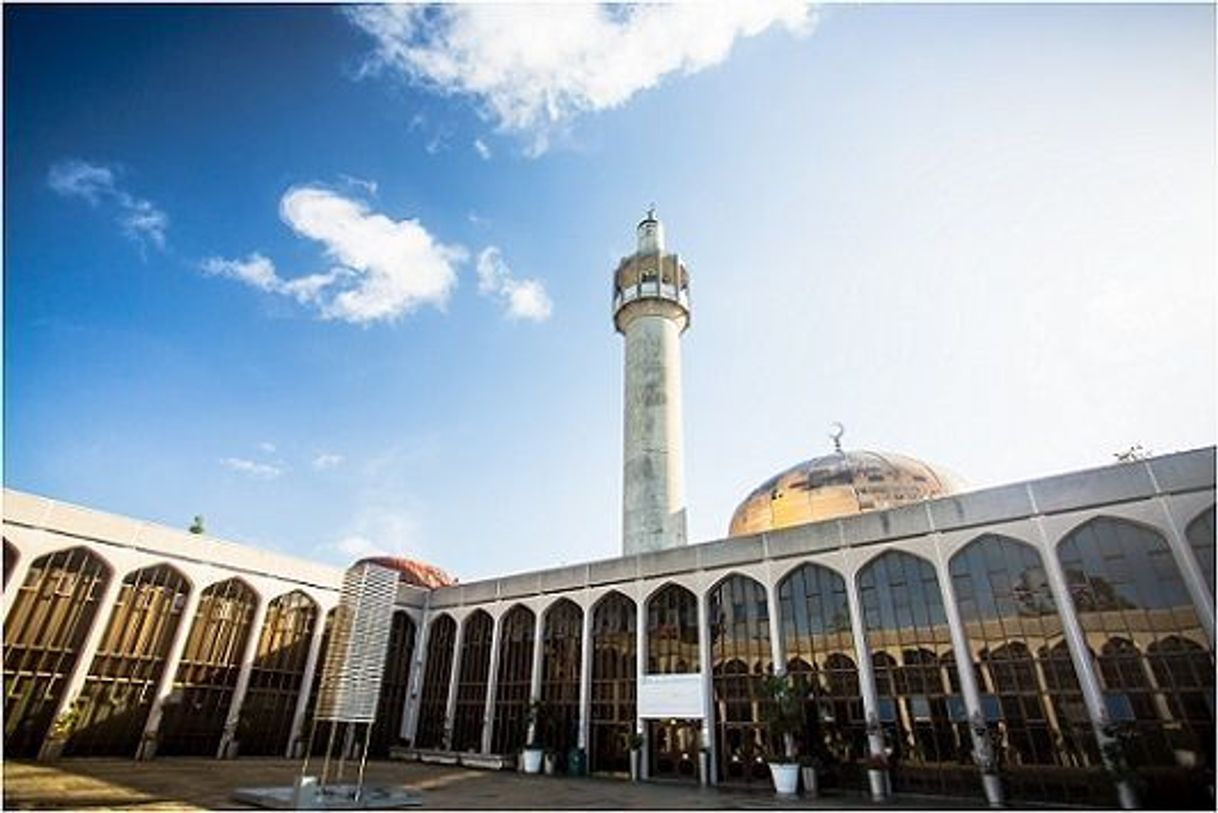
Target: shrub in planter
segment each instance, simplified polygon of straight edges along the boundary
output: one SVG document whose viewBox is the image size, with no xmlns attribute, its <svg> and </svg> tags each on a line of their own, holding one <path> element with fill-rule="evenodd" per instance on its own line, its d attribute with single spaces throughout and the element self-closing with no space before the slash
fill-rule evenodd
<svg viewBox="0 0 1218 813">
<path fill-rule="evenodd" d="M 525 721 L 531 736 L 522 753 L 522 761 L 525 773 L 532 774 L 541 773 L 543 757 L 545 751 L 542 740 L 542 734 L 546 717 L 544 705 L 538 700 L 534 700 L 529 704 Z"/>
<path fill-rule="evenodd" d="M 814 755 L 807 755 L 799 759 L 801 779 L 805 792 L 809 798 L 817 798 L 819 794 L 819 774 L 824 768 L 824 763 L 820 758 Z"/>
<path fill-rule="evenodd" d="M 771 737 L 783 742 L 783 749 L 767 756 L 776 793 L 783 796 L 795 795 L 798 787 L 799 766 L 790 752 L 793 738 L 803 733 L 803 702 L 807 690 L 796 675 L 767 675 L 762 684 L 764 703 L 764 719 Z"/>
</svg>

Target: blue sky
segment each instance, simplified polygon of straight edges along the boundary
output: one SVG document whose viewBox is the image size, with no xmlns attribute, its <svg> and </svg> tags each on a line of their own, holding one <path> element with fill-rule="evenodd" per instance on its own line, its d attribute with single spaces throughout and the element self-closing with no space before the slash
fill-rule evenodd
<svg viewBox="0 0 1218 813">
<path fill-rule="evenodd" d="M 184 527 L 199 512 L 215 535 L 340 564 L 373 549 L 423 557 L 466 579 L 616 555 L 620 548 L 621 344 L 609 320 L 609 276 L 652 200 L 693 274 L 694 322 L 683 342 L 690 539 L 721 538 L 735 504 L 771 473 L 829 449 L 828 423 L 843 421 L 847 447 L 897 450 L 948 466 L 978 487 L 1106 463 L 1135 442 L 1161 453 L 1215 442 L 1214 9 L 1208 6 L 802 6 L 779 2 L 709 10 L 671 7 L 537 13 L 529 7 L 410 10 L 312 7 L 5 7 L 4 461 L 6 486 Z"/>
</svg>

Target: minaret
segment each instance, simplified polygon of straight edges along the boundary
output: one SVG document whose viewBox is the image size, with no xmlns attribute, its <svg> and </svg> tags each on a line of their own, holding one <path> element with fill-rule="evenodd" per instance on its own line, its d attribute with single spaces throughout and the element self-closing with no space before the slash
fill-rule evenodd
<svg viewBox="0 0 1218 813">
<path fill-rule="evenodd" d="M 624 398 L 623 555 L 660 550 L 687 544 L 683 441 L 680 335 L 689 327 L 690 309 L 687 272 L 676 253 L 665 253 L 663 226 L 652 207 L 637 227 L 637 251 L 621 261 L 615 273 L 613 307 L 615 328 L 625 336 Z"/>
</svg>

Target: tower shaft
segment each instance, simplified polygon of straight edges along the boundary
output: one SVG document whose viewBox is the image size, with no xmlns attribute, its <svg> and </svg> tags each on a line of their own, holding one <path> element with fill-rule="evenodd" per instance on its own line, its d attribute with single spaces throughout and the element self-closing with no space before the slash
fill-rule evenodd
<svg viewBox="0 0 1218 813">
<path fill-rule="evenodd" d="M 639 225 L 639 248 L 635 254 L 622 260 L 615 275 L 614 324 L 624 337 L 623 555 L 628 555 L 685 545 L 687 541 L 685 495 L 680 336 L 689 325 L 688 273 L 675 254 L 664 253 L 662 225 L 650 214 Z"/>
</svg>

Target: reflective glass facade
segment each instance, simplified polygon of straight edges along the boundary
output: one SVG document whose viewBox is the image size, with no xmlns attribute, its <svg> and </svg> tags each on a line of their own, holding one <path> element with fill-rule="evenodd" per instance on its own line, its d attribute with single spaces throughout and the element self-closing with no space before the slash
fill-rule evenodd
<svg viewBox="0 0 1218 813">
<path fill-rule="evenodd" d="M 699 655 L 697 598 L 690 590 L 675 584 L 668 584 L 653 594 L 647 604 L 648 624 L 647 631 L 648 657 L 645 671 L 649 674 L 687 673 L 699 671 Z"/>
<path fill-rule="evenodd" d="M 242 705 L 237 734 L 241 755 L 282 756 L 288 747 L 294 713 L 302 686 L 309 648 L 319 612 L 316 603 L 302 592 L 295 591 L 272 600 L 268 606 L 245 699 Z"/>
<path fill-rule="evenodd" d="M 712 682 L 718 777 L 724 783 L 770 782 L 770 771 L 764 759 L 770 752 L 782 750 L 782 743 L 771 740 L 764 722 L 764 693 L 762 685 L 765 676 L 773 671 L 769 629 L 769 615 L 765 587 L 758 582 L 744 575 L 734 575 L 725 579 L 710 591 L 708 616 L 712 672 Z M 696 766 L 696 752 L 691 756 Z"/>
<path fill-rule="evenodd" d="M 1190 522 L 1186 530 L 1186 537 L 1194 554 L 1197 563 L 1207 584 L 1211 598 L 1214 596 L 1215 578 L 1215 507 L 1211 506 Z"/>
<path fill-rule="evenodd" d="M 376 758 L 388 758 L 390 746 L 399 744 L 402 739 L 400 728 L 405 710 L 416 637 L 416 625 L 405 612 L 394 612 L 390 636 L 387 648 L 385 665 L 376 713 L 376 723 L 373 727 L 369 744 L 369 756 Z"/>
<path fill-rule="evenodd" d="M 637 612 L 634 601 L 615 591 L 608 594 L 595 605 L 592 622 L 591 693 L 590 770 L 597 772 L 627 773 L 630 769 L 627 739 L 635 729 L 636 709 Z"/>
<path fill-rule="evenodd" d="M 462 639 L 452 736 L 452 749 L 459 751 L 480 751 L 491 657 L 492 639 L 494 623 L 490 615 L 484 611 L 478 610 L 465 619 L 462 629 Z"/>
<path fill-rule="evenodd" d="M 421 748 L 439 748 L 443 743 L 446 710 L 457 629 L 456 621 L 448 614 L 441 614 L 432 621 L 429 630 L 427 649 L 420 699 L 419 720 L 415 736 L 415 744 Z"/>
<path fill-rule="evenodd" d="M 79 547 L 41 556 L 33 561 L 5 619 L 4 632 L 4 754 L 11 758 L 36 756 L 50 728 L 66 682 L 75 667 L 79 651 L 98 611 L 98 603 L 111 575 L 103 561 L 86 548 Z"/>
<path fill-rule="evenodd" d="M 65 755 L 130 757 L 135 756 L 160 678 L 191 587 L 182 574 L 165 564 L 135 571 L 127 575 L 81 692 L 81 718 L 65 747 Z"/>
<path fill-rule="evenodd" d="M 547 610 L 543 620 L 541 699 L 545 709 L 543 743 L 556 751 L 561 763 L 565 763 L 568 750 L 578 744 L 583 612 L 573 601 L 563 599 L 556 602 Z"/>
<path fill-rule="evenodd" d="M 527 712 L 530 696 L 535 629 L 535 615 L 529 608 L 517 605 L 501 619 L 501 646 L 497 677 L 492 752 L 498 754 L 511 754 L 524 746 L 527 735 Z"/>
<path fill-rule="evenodd" d="M 1111 719 L 1130 727 L 1126 753 L 1157 799 L 1169 806 L 1190 806 L 1197 801 L 1189 791 L 1197 789 L 1199 783 L 1186 780 L 1192 771 L 1214 764 L 1214 656 L 1166 538 L 1150 528 L 1124 520 L 1101 517 L 1081 525 L 1059 544 L 1058 553 L 1074 606 L 1095 660 Z"/>
</svg>

